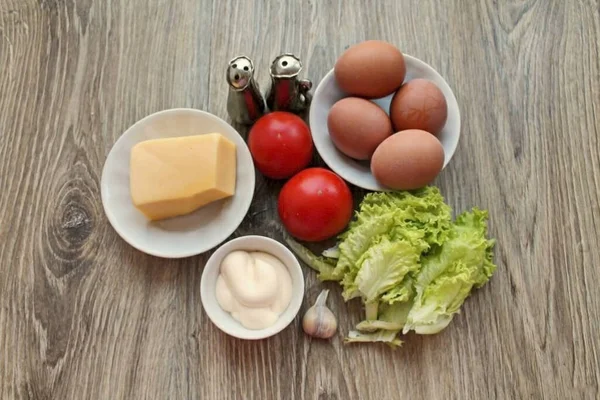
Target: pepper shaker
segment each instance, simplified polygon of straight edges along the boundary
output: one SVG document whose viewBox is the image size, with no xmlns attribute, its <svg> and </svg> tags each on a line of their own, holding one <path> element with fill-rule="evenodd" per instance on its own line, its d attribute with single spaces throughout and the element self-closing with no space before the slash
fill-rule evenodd
<svg viewBox="0 0 600 400">
<path fill-rule="evenodd" d="M 298 76 L 303 67 L 302 63 L 299 58 L 289 53 L 285 53 L 275 58 L 270 67 L 271 83 L 267 96 L 267 106 L 272 111 L 288 111 L 296 113 L 301 113 L 308 109 L 311 99 L 309 91 L 312 87 L 312 83 L 309 79 L 299 80 Z"/>
<path fill-rule="evenodd" d="M 229 88 L 227 103 L 227 111 L 234 122 L 247 125 L 251 124 L 261 117 L 265 112 L 265 102 L 254 75 L 254 65 L 251 59 L 245 56 L 238 56 L 229 62 L 227 70 L 226 77 Z"/>
</svg>

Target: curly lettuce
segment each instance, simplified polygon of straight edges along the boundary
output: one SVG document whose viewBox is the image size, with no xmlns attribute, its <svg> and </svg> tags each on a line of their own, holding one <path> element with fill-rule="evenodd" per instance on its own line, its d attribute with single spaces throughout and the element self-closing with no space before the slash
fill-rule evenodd
<svg viewBox="0 0 600 400">
<path fill-rule="evenodd" d="M 434 252 L 423 258 L 422 266 L 415 282 L 416 297 L 403 332 L 406 333 L 411 330 L 423 334 L 437 333 L 446 327 L 460 308 L 474 287 L 479 288 L 488 282 L 496 268 L 492 261 L 492 250 L 495 242 L 486 238 L 488 212 L 475 209 L 471 212 L 467 212 L 460 215 L 453 224 L 449 239 Z"/>
<path fill-rule="evenodd" d="M 335 246 L 324 251 L 322 256 L 316 255 L 290 237 L 287 242 L 300 259 L 319 272 L 319 279 L 338 281 L 343 289 L 342 293 L 345 300 L 360 298 L 365 306 L 366 317 L 347 338 L 346 343 L 369 342 L 385 342 L 392 346 L 400 345 L 398 334 L 413 331 L 419 334 L 436 334 L 447 326 L 474 288 L 479 288 L 489 281 L 496 268 L 492 253 L 495 241 L 487 238 L 488 213 L 477 208 L 459 215 L 453 222 L 450 208 L 445 202 L 438 188 L 430 186 L 414 191 L 371 193 L 365 196 L 347 230 L 340 235 Z"/>
</svg>

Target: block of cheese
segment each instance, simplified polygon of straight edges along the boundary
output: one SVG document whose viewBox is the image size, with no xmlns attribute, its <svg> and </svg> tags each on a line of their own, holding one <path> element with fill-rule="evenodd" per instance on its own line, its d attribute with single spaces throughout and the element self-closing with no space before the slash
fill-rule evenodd
<svg viewBox="0 0 600 400">
<path fill-rule="evenodd" d="M 150 140 L 136 144 L 131 151 L 130 174 L 130 190 L 133 203 L 149 220 L 160 220 L 190 213 L 212 202 L 232 196 L 235 192 L 236 180 L 236 144 L 217 132 L 210 134 Z"/>
</svg>

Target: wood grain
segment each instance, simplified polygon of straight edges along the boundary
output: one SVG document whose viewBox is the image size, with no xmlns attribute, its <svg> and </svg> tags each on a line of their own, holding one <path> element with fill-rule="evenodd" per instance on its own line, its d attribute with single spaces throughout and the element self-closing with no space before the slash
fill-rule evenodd
<svg viewBox="0 0 600 400">
<path fill-rule="evenodd" d="M 600 399 L 600 234 L 600 4 L 593 0 L 480 0 L 284 1 L 180 0 L 0 0 L 0 399 L 502 399 Z M 198 288 L 206 255 L 170 262 L 141 254 L 124 243 L 111 228 L 101 209 L 99 181 L 104 160 L 116 138 L 135 121 L 153 112 L 172 107 L 198 107 L 226 118 L 224 67 L 229 59 L 243 52 L 255 60 L 261 86 L 265 87 L 269 62 L 283 50 L 302 56 L 307 77 L 318 83 L 347 45 L 369 38 L 387 39 L 436 68 L 455 90 L 462 112 L 462 136 L 455 158 L 436 182 L 457 212 L 475 205 L 491 210 L 491 234 L 499 240 L 496 252 L 498 270 L 490 283 L 467 300 L 462 312 L 442 334 L 430 337 L 407 336 L 404 348 L 392 352 L 385 346 L 344 346 L 342 336 L 360 319 L 360 303 L 344 303 L 335 284 L 329 284 L 332 310 L 339 316 L 341 333 L 330 342 L 312 341 L 302 334 L 298 319 L 278 336 L 260 342 L 243 342 L 227 337 L 212 325 L 202 310 Z M 260 233 L 282 239 L 274 224 L 278 184 L 257 177 L 257 197 L 237 235 Z M 323 286 L 306 268 L 307 291 L 303 312 Z"/>
</svg>

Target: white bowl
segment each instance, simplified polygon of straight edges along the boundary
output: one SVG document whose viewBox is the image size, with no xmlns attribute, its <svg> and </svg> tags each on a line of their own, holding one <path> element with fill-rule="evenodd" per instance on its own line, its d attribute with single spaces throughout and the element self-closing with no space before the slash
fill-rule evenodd
<svg viewBox="0 0 600 400">
<path fill-rule="evenodd" d="M 221 243 L 235 231 L 247 213 L 253 197 L 255 184 L 255 172 L 252 159 L 246 143 L 237 131 L 223 120 L 207 112 L 190 109 L 174 109 L 163 111 L 147 116 L 129 128 L 115 143 L 108 156 L 103 169 L 101 181 L 101 196 L 105 212 L 110 222 L 118 234 L 132 246 L 141 251 L 156 256 L 167 258 L 178 258 L 192 256 L 205 252 Z M 151 139 L 206 134 L 213 132 L 221 133 L 237 145 L 237 174 L 236 191 L 233 197 L 212 203 L 189 214 L 160 221 L 151 222 L 133 205 L 130 195 L 129 164 L 131 148 L 139 142 Z"/>
<path fill-rule="evenodd" d="M 299 262 L 290 250 L 282 244 L 268 237 L 251 235 L 237 238 L 226 243 L 216 250 L 205 265 L 201 280 L 201 302 L 206 313 L 212 322 L 221 330 L 230 335 L 241 339 L 254 340 L 266 338 L 276 334 L 288 326 L 298 314 L 304 297 L 304 276 Z M 244 327 L 227 312 L 222 309 L 217 301 L 215 292 L 217 279 L 220 272 L 220 264 L 225 256 L 235 250 L 254 251 L 260 251 L 268 253 L 276 257 L 287 267 L 292 279 L 292 294 L 290 302 L 287 308 L 280 316 L 274 325 L 262 330 L 252 330 Z"/>
<path fill-rule="evenodd" d="M 349 96 L 338 87 L 332 68 L 320 82 L 314 94 L 310 111 L 309 121 L 314 143 L 316 148 L 324 162 L 335 172 L 348 182 L 364 189 L 375 191 L 389 191 L 390 189 L 378 183 L 371 173 L 369 162 L 359 162 L 341 153 L 335 146 L 330 138 L 327 122 L 327 117 L 332 106 L 341 99 Z M 437 137 L 441 142 L 445 152 L 444 169 L 450 161 L 456 149 L 460 134 L 460 110 L 456 99 L 451 89 L 443 77 L 430 66 L 421 60 L 405 54 L 406 72 L 405 82 L 417 78 L 429 79 L 440 88 L 446 98 L 448 109 L 448 117 L 445 125 Z M 388 115 L 393 93 L 391 95 L 372 101 L 382 107 Z"/>
</svg>

